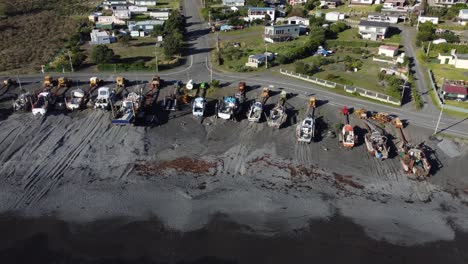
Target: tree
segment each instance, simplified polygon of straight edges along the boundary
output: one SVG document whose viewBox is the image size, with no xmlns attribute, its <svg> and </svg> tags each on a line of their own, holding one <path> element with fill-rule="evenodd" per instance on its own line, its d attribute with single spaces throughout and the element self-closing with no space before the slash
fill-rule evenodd
<svg viewBox="0 0 468 264">
<path fill-rule="evenodd" d="M 164 53 L 168 58 L 172 57 L 172 56 L 177 54 L 180 53 L 183 46 L 183 35 L 179 32 L 174 32 L 171 34 L 169 34 L 165 37 L 163 45 Z"/>
<path fill-rule="evenodd" d="M 152 32 L 151 31 L 151 36 L 154 37 L 163 36 L 164 34 L 164 29 L 163 25 L 155 25 Z"/>
<path fill-rule="evenodd" d="M 119 40 L 118 38 L 119 43 L 123 46 L 129 46 L 129 44 L 132 39 L 133 38 L 129 35 L 131 34 L 124 34 L 123 36 L 119 37 Z"/>
<path fill-rule="evenodd" d="M 315 16 L 311 16 L 309 20 L 309 24 L 311 28 L 314 27 L 320 27 L 324 24 L 325 20 L 323 16 L 318 17 L 314 15 Z"/>
<path fill-rule="evenodd" d="M 98 64 L 106 63 L 110 63 L 114 61 L 115 57 L 114 51 L 105 45 L 96 45 L 92 50 L 91 55 L 91 59 L 93 63 Z"/>
<path fill-rule="evenodd" d="M 381 11 L 383 7 L 383 5 L 381 4 L 377 5 L 376 5 L 374 9 L 375 12 L 381 12 Z"/>
<path fill-rule="evenodd" d="M 448 43 L 456 43 L 460 42 L 459 36 L 455 35 L 454 33 L 450 31 L 447 31 L 443 33 L 438 37 L 445 39 Z"/>
<path fill-rule="evenodd" d="M 233 26 L 243 26 L 245 24 L 245 20 L 241 19 L 237 17 L 233 17 L 228 20 L 228 25 Z"/>
<path fill-rule="evenodd" d="M 316 0 L 309 0 L 305 3 L 304 8 L 305 10 L 309 11 L 314 9 L 315 7 L 320 5 L 320 1 Z"/>
<path fill-rule="evenodd" d="M 262 0 L 246 0 L 245 6 L 246 4 L 246 6 L 261 7 L 265 7 L 267 6 L 265 2 Z"/>
</svg>

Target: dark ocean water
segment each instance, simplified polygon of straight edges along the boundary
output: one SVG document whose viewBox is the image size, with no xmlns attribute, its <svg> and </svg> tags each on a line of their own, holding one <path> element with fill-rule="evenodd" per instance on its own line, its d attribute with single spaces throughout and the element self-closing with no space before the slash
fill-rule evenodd
<svg viewBox="0 0 468 264">
<path fill-rule="evenodd" d="M 468 234 L 458 232 L 454 241 L 441 241 L 415 246 L 392 245 L 384 241 L 376 241 L 367 237 L 362 228 L 344 218 L 337 216 L 327 221 L 319 221 L 311 220 L 308 227 L 288 233 L 269 235 L 255 233 L 251 228 L 233 222 L 223 215 L 217 215 L 202 229 L 183 233 L 165 228 L 157 219 L 142 221 L 129 221 L 121 219 L 108 219 L 85 224 L 71 224 L 52 218 L 40 218 L 28 219 L 12 216 L 0 216 L 0 264 L 16 263 L 120 263 L 124 264 L 153 263 L 221 263 L 380 263 L 464 263 L 468 263 Z"/>
</svg>

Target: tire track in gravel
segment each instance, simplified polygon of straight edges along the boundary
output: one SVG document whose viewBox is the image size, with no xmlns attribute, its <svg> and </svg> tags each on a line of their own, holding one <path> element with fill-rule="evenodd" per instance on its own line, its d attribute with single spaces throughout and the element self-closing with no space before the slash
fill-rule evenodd
<svg viewBox="0 0 468 264">
<path fill-rule="evenodd" d="M 244 175 L 246 170 L 247 160 L 252 145 L 250 141 L 252 140 L 256 133 L 260 130 L 260 124 L 253 123 L 249 122 L 246 127 L 243 128 L 237 137 L 237 145 L 228 151 L 228 157 L 225 159 L 223 172 L 227 174 L 235 175 L 239 174 Z"/>
<path fill-rule="evenodd" d="M 97 131 L 101 129 L 103 122 L 101 122 L 105 115 L 99 112 L 93 112 L 88 118 L 76 123 L 81 128 L 78 130 L 74 130 L 75 127 L 67 128 L 53 147 L 45 150 L 47 152 L 42 159 L 36 161 L 36 165 L 24 178 L 29 179 L 24 186 L 24 193 L 16 202 L 13 209 L 18 209 L 25 206 L 30 206 L 36 203 L 40 200 L 51 190 L 55 188 L 63 177 L 64 173 L 76 159 L 91 142 Z M 69 139 L 64 146 L 55 146 L 64 138 Z M 78 131 L 78 133 L 70 134 L 73 131 Z M 49 130 L 47 134 L 51 135 Z"/>
</svg>

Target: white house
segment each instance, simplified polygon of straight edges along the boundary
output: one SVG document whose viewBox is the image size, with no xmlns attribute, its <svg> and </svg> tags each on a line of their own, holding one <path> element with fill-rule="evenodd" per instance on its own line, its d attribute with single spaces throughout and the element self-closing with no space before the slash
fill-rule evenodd
<svg viewBox="0 0 468 264">
<path fill-rule="evenodd" d="M 361 20 L 358 26 L 359 28 L 359 33 L 363 39 L 374 40 L 374 41 L 378 40 L 382 40 L 386 38 L 385 37 L 388 31 L 389 25 L 389 23 L 383 22 L 377 22 L 373 21 Z"/>
<path fill-rule="evenodd" d="M 342 4 L 341 0 L 321 0 L 320 3 L 320 7 L 325 8 L 333 9 Z"/>
<path fill-rule="evenodd" d="M 448 5 L 463 4 L 467 3 L 467 0 L 435 0 L 435 4 L 438 5 Z"/>
<path fill-rule="evenodd" d="M 90 43 L 94 45 L 106 44 L 110 44 L 111 43 L 111 39 L 107 32 L 98 30 L 94 29 L 96 30 L 92 30 L 90 34 L 91 40 L 91 42 Z"/>
<path fill-rule="evenodd" d="M 113 13 L 116 18 L 121 19 L 130 19 L 131 17 L 131 12 L 128 10 L 114 10 Z"/>
<path fill-rule="evenodd" d="M 223 5 L 232 7 L 235 6 L 244 6 L 245 4 L 245 0 L 224 0 L 222 1 Z"/>
<path fill-rule="evenodd" d="M 127 23 L 129 31 L 141 31 L 150 32 L 154 30 L 154 26 L 159 25 L 163 25 L 165 21 L 161 20 L 146 20 L 144 21 L 140 21 L 136 22 L 134 21 L 130 21 Z"/>
<path fill-rule="evenodd" d="M 289 0 L 290 5 L 294 5 L 303 4 L 307 2 L 307 0 Z"/>
<path fill-rule="evenodd" d="M 102 24 L 109 24 L 113 23 L 119 25 L 124 25 L 127 23 L 124 20 L 120 19 L 113 15 L 111 16 L 99 16 L 98 19 L 97 23 Z"/>
<path fill-rule="evenodd" d="M 250 55 L 249 54 L 248 61 L 245 65 L 245 66 L 250 67 L 257 68 L 263 64 L 264 64 L 266 59 L 268 59 L 268 61 L 271 61 L 273 58 L 274 57 L 272 53 L 266 52 L 264 54 L 260 54 Z"/>
<path fill-rule="evenodd" d="M 300 25 L 295 24 L 291 25 L 287 24 L 288 25 L 279 25 L 265 26 L 264 35 L 264 40 L 271 43 L 291 40 L 296 38 L 299 36 L 300 30 Z"/>
<path fill-rule="evenodd" d="M 383 22 L 387 22 L 393 24 L 397 24 L 399 20 L 399 15 L 392 14 L 376 13 L 369 13 L 368 15 L 368 19 L 366 19 L 370 21 Z"/>
<path fill-rule="evenodd" d="M 154 0 L 132 0 L 134 1 L 130 1 L 134 4 L 138 6 L 156 6 L 156 1 Z"/>
<path fill-rule="evenodd" d="M 465 25 L 467 24 L 468 20 L 468 9 L 463 9 L 459 11 L 459 14 L 457 18 L 459 23 L 464 26 Z"/>
<path fill-rule="evenodd" d="M 129 11 L 133 14 L 140 14 L 148 11 L 148 7 L 146 6 L 140 6 L 130 5 L 128 8 Z"/>
<path fill-rule="evenodd" d="M 446 64 L 453 65 L 456 67 L 454 68 L 468 69 L 468 54 L 456 54 L 456 50 L 452 49 L 450 54 L 448 54 L 444 55 L 439 53 L 438 58 L 440 60 L 440 64 Z"/>
<path fill-rule="evenodd" d="M 398 51 L 398 47 L 394 46 L 391 46 L 384 45 L 380 46 L 378 51 L 378 55 L 381 55 L 389 57 L 395 57 L 397 55 Z"/>
<path fill-rule="evenodd" d="M 374 0 L 350 0 L 350 4 L 353 5 L 372 5 L 374 2 Z"/>
<path fill-rule="evenodd" d="M 297 16 L 294 16 L 287 18 L 288 24 L 295 24 L 300 25 L 309 26 L 309 19 Z"/>
<path fill-rule="evenodd" d="M 167 20 L 169 19 L 170 11 L 168 10 L 160 10 L 156 11 L 151 11 L 149 14 L 149 16 L 155 19 L 160 20 Z"/>
<path fill-rule="evenodd" d="M 251 21 L 257 19 L 265 19 L 266 14 L 267 15 L 269 16 L 271 21 L 275 21 L 275 8 L 267 7 L 249 7 L 248 12 L 248 17 L 249 21 Z"/>
<path fill-rule="evenodd" d="M 420 16 L 419 15 L 418 20 L 420 23 L 424 23 L 428 21 L 435 25 L 439 24 L 438 23 L 439 18 L 437 17 L 430 17 L 424 16 Z"/>
<path fill-rule="evenodd" d="M 325 14 L 325 20 L 328 21 L 335 21 L 344 20 L 345 16 L 344 14 L 337 12 L 330 12 Z"/>
</svg>

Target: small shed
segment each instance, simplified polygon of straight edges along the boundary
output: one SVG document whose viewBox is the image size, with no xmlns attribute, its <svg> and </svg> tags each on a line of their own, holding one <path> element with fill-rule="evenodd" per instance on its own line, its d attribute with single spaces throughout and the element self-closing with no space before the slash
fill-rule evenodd
<svg viewBox="0 0 468 264">
<path fill-rule="evenodd" d="M 394 46 L 391 46 L 384 45 L 380 46 L 378 51 L 378 55 L 381 55 L 389 57 L 395 57 L 397 55 L 398 51 L 398 47 Z"/>
</svg>

